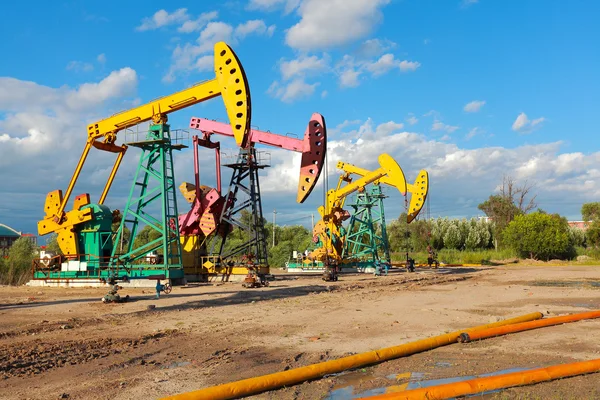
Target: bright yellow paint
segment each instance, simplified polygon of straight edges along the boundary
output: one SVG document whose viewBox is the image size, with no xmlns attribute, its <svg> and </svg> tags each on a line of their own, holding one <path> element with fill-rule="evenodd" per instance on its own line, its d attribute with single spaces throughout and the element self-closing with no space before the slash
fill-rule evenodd
<svg viewBox="0 0 600 400">
<path fill-rule="evenodd" d="M 389 360 L 408 356 L 457 342 L 458 337 L 464 332 L 472 332 L 492 327 L 501 326 L 539 319 L 543 317 L 542 313 L 537 312 L 510 319 L 423 339 L 413 342 L 353 355 L 262 376 L 255 377 L 167 397 L 163 399 L 176 400 L 197 400 L 204 399 L 219 400 L 240 398 L 287 386 L 288 387 L 309 380 L 317 379 L 327 375 L 335 374 L 346 370 L 358 368 L 383 362 Z"/>
<path fill-rule="evenodd" d="M 122 130 L 150 120 L 157 124 L 166 123 L 168 119 L 168 114 L 210 99 L 218 96 L 222 96 L 232 127 L 236 142 L 239 146 L 246 147 L 250 130 L 251 110 L 250 91 L 244 71 L 237 57 L 231 48 L 223 42 L 217 42 L 214 47 L 214 61 L 215 79 L 204 82 L 170 95 L 156 99 L 148 103 L 117 114 L 89 125 L 87 130 L 88 138 L 81 157 L 72 176 L 65 194 L 56 207 L 52 207 L 52 214 L 48 216 L 48 207 L 46 207 L 46 217 L 38 223 L 38 233 L 42 235 L 52 232 L 58 232 L 67 227 L 71 233 L 65 236 L 65 242 L 58 242 L 65 255 L 73 255 L 77 245 L 72 243 L 62 244 L 71 241 L 73 234 L 74 221 L 85 217 L 76 213 L 77 207 L 68 213 L 64 211 L 92 146 L 107 151 L 119 153 L 100 198 L 99 205 L 104 202 L 127 147 L 114 145 L 118 132 Z"/>
<path fill-rule="evenodd" d="M 384 184 L 394 187 L 404 196 L 409 191 L 403 171 L 396 161 L 389 154 L 383 153 L 378 158 L 380 166 L 377 170 L 369 171 L 345 162 L 338 162 L 337 168 L 345 172 L 340 177 L 336 188 L 327 192 L 325 205 L 318 208 L 321 219 L 314 227 L 313 234 L 318 236 L 324 245 L 311 253 L 310 258 L 323 262 L 328 254 L 339 262 L 341 258 L 339 248 L 343 248 L 345 237 L 339 232 L 343 222 L 337 217 L 344 211 L 343 207 L 347 196 L 355 192 L 363 192 L 369 183 Z M 333 240 L 326 233 L 327 229 L 342 241 L 336 250 L 333 244 Z M 362 177 L 353 182 L 351 175 L 355 174 Z M 422 170 L 419 176 L 422 180 L 421 173 L 428 174 Z M 414 186 L 410 185 L 413 190 Z"/>
<path fill-rule="evenodd" d="M 425 203 L 428 192 L 429 186 L 429 181 L 428 174 L 425 170 L 421 170 L 418 175 L 415 181 L 414 185 L 410 185 L 409 190 L 412 194 L 409 208 L 407 216 L 407 222 L 410 223 L 415 219 L 422 209 Z"/>
</svg>

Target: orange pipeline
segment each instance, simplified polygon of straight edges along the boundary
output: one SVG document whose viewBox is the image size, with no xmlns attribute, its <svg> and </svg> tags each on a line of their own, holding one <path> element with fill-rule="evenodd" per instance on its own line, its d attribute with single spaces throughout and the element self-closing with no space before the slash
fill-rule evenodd
<svg viewBox="0 0 600 400">
<path fill-rule="evenodd" d="M 164 398 L 171 400 L 197 400 L 204 399 L 217 400 L 238 398 L 297 384 L 306 381 L 320 378 L 326 375 L 337 373 L 347 370 L 374 364 L 393 359 L 407 356 L 457 342 L 459 335 L 464 332 L 471 332 L 483 329 L 534 320 L 542 318 L 543 314 L 536 312 L 507 320 L 458 331 L 392 347 L 376 350 L 289 370 L 220 385 Z"/>
<path fill-rule="evenodd" d="M 588 361 L 557 365 L 549 367 L 511 373 L 488 377 L 478 378 L 464 381 L 401 392 L 369 397 L 363 399 L 376 400 L 390 399 L 401 400 L 415 400 L 420 399 L 435 400 L 445 399 L 474 394 L 517 386 L 528 385 L 551 380 L 569 377 L 596 372 L 600 372 L 600 359 Z"/>
<path fill-rule="evenodd" d="M 467 342 L 484 339 L 492 337 L 534 329 L 550 326 L 579 321 L 585 319 L 589 319 L 600 318 L 600 311 L 593 311 L 550 318 L 540 320 L 521 323 L 481 330 L 474 332 L 465 332 L 461 334 L 458 340 L 461 342 Z"/>
</svg>

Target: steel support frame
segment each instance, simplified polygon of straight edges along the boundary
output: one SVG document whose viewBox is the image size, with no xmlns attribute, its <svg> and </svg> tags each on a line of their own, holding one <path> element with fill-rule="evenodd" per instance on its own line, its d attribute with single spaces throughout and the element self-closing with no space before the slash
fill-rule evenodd
<svg viewBox="0 0 600 400">
<path fill-rule="evenodd" d="M 262 267 L 268 267 L 268 255 L 266 237 L 264 230 L 264 222 L 261 199 L 258 171 L 267 165 L 260 165 L 256 157 L 256 150 L 252 147 L 245 149 L 240 149 L 235 163 L 224 165 L 233 169 L 229 188 L 220 220 L 220 225 L 227 224 L 238 227 L 248 234 L 248 240 L 225 253 L 225 246 L 227 239 L 227 234 L 223 234 L 219 246 L 218 256 L 225 262 L 235 256 L 252 254 L 253 258 L 253 263 Z M 241 220 L 242 210 L 249 210 L 251 218 L 248 224 Z M 247 199 L 238 204 L 237 203 L 240 192 L 246 195 Z M 214 250 L 218 240 L 214 240 L 211 253 L 215 254 Z M 217 231 L 222 231 L 220 226 Z"/>
<path fill-rule="evenodd" d="M 143 258 L 151 252 L 161 250 L 163 257 L 163 261 L 152 265 L 153 268 L 162 267 L 166 269 L 182 268 L 182 250 L 179 238 L 178 215 L 172 154 L 174 146 L 171 142 L 169 124 L 156 124 L 150 126 L 146 140 L 140 142 L 128 143 L 128 145 L 141 148 L 142 152 L 124 211 L 122 215 L 122 220 L 116 235 L 115 243 L 119 244 L 125 228 L 129 223 L 130 239 L 124 254 L 119 254 L 118 245 L 114 247 L 111 265 L 128 265 Z M 159 233 L 159 237 L 139 247 L 134 247 L 134 241 L 141 224 L 149 226 L 154 230 Z M 157 219 L 152 213 L 156 213 L 158 204 L 160 208 L 160 215 Z"/>
<path fill-rule="evenodd" d="M 350 205 L 354 210 L 349 223 L 346 237 L 343 258 L 366 259 L 370 260 L 374 266 L 379 263 L 390 263 L 391 259 L 389 249 L 389 244 L 387 238 L 386 225 L 383 199 L 387 197 L 382 193 L 380 185 L 376 184 L 372 186 L 371 191 L 357 194 L 356 203 Z M 378 227 L 380 228 L 380 233 L 376 232 Z"/>
</svg>

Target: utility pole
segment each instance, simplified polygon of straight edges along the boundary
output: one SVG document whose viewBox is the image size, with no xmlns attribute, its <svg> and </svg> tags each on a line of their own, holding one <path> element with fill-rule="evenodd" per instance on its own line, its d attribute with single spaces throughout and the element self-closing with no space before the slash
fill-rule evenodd
<svg viewBox="0 0 600 400">
<path fill-rule="evenodd" d="M 277 213 L 275 208 L 273 211 L 273 226 L 272 230 L 273 232 L 272 243 L 272 247 L 276 246 L 275 245 L 275 238 L 276 220 L 276 215 Z"/>
<path fill-rule="evenodd" d="M 311 214 L 311 235 L 314 230 L 314 214 L 315 213 Z"/>
</svg>

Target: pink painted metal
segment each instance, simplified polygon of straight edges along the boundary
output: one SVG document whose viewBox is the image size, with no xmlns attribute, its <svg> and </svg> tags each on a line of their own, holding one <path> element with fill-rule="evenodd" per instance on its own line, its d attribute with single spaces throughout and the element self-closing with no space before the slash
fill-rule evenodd
<svg viewBox="0 0 600 400">
<path fill-rule="evenodd" d="M 303 140 L 267 132 L 252 129 L 248 140 L 249 146 L 259 144 L 280 148 L 296 152 L 302 153 L 300 173 L 297 196 L 297 203 L 303 203 L 310 194 L 318 181 L 321 172 L 323 168 L 326 151 L 326 141 L 327 141 L 325 120 L 321 114 L 313 113 L 306 129 Z M 234 136 L 230 125 L 202 118 L 192 118 L 190 122 L 190 127 L 204 132 L 205 137 L 215 134 L 232 137 Z"/>
<path fill-rule="evenodd" d="M 202 232 L 206 237 L 215 231 L 224 203 L 224 199 L 221 195 L 220 145 L 220 142 L 211 142 L 210 137 L 203 139 L 193 135 L 194 155 L 195 191 L 196 195 L 191 208 L 186 214 L 182 214 L 178 216 L 180 234 L 184 236 L 192 235 L 196 235 Z M 216 165 L 217 187 L 216 189 L 200 184 L 198 146 L 215 149 L 216 159 Z"/>
</svg>

